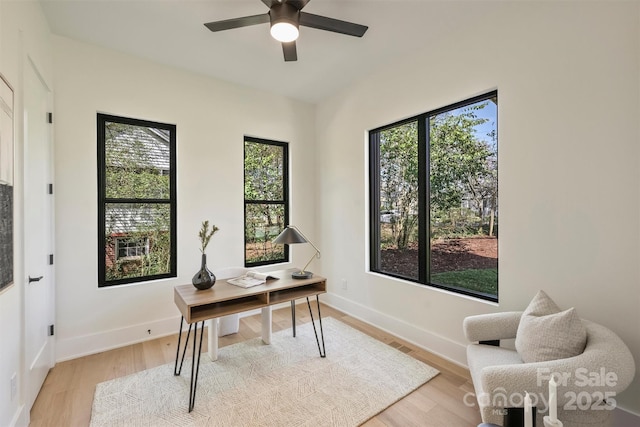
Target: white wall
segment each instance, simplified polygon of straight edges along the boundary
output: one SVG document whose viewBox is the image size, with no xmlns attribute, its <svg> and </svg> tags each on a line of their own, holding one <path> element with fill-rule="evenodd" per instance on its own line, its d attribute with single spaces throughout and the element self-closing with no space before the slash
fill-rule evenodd
<svg viewBox="0 0 640 427">
<path fill-rule="evenodd" d="M 317 129 L 320 215 L 318 233 L 323 254 L 322 271 L 329 279 L 329 303 L 435 351 L 461 364 L 466 362 L 462 320 L 471 314 L 523 309 L 538 289 L 544 289 L 563 307 L 575 306 L 582 317 L 604 324 L 622 336 L 640 365 L 640 272 L 638 266 L 640 256 L 639 163 L 640 71 L 639 4 L 630 2 L 530 2 L 468 3 L 479 18 L 472 27 L 453 27 L 435 43 L 425 40 L 425 48 L 410 58 L 392 64 L 318 106 Z M 368 273 L 367 174 L 366 131 L 497 88 L 499 92 L 499 189 L 500 217 L 499 260 L 499 305 Z M 619 405 L 640 414 L 640 380 L 636 379 L 631 388 L 618 398 Z M 342 277 L 348 280 L 347 291 L 337 285 Z"/>
<path fill-rule="evenodd" d="M 14 285 L 0 292 L 0 382 L 0 426 L 28 425 L 29 414 L 24 404 L 26 383 L 23 348 L 24 306 L 23 299 L 25 282 L 23 244 L 24 227 L 23 216 L 24 167 L 22 98 L 24 92 L 22 74 L 23 65 L 26 58 L 30 58 L 36 66 L 49 86 L 52 82 L 52 68 L 49 27 L 37 2 L 12 2 L 0 1 L 0 71 L 14 88 Z M 15 398 L 11 398 L 10 380 L 13 374 L 17 374 L 18 392 Z"/>
<path fill-rule="evenodd" d="M 151 337 L 175 332 L 179 325 L 179 313 L 173 301 L 173 286 L 190 282 L 200 264 L 198 232 L 202 221 L 207 219 L 221 228 L 208 246 L 208 264 L 211 269 L 243 265 L 243 135 L 289 142 L 292 191 L 291 221 L 314 237 L 315 211 L 313 151 L 315 108 L 311 105 L 159 65 L 116 52 L 80 43 L 67 38 L 55 37 L 55 43 L 56 231 L 57 329 L 57 359 L 61 360 L 149 338 L 147 330 L 152 329 Z M 133 285 L 99 289 L 97 285 L 97 217 L 96 112 L 177 124 L 178 278 Z M 306 252 L 293 249 L 294 262 L 307 256 Z"/>
</svg>

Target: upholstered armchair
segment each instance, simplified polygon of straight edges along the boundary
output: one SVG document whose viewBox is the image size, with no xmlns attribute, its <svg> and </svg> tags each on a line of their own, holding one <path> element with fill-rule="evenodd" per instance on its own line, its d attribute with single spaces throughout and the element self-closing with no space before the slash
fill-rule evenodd
<svg viewBox="0 0 640 427">
<path fill-rule="evenodd" d="M 616 334 L 605 327 L 589 321 L 582 320 L 586 333 L 586 343 L 583 351 L 573 357 L 529 363 L 525 363 L 517 350 L 496 346 L 497 340 L 516 339 L 523 312 L 506 312 L 467 317 L 463 322 L 464 333 L 468 340 L 474 343 L 467 346 L 467 358 L 483 422 L 502 425 L 504 408 L 523 407 L 523 397 L 526 391 L 532 396 L 533 404 L 537 407 L 536 426 L 543 426 L 543 417 L 548 414 L 548 387 L 550 375 L 555 373 L 554 380 L 559 383 L 557 390 L 557 414 L 564 427 L 610 426 L 616 395 L 626 389 L 634 378 L 635 364 L 630 350 Z"/>
</svg>

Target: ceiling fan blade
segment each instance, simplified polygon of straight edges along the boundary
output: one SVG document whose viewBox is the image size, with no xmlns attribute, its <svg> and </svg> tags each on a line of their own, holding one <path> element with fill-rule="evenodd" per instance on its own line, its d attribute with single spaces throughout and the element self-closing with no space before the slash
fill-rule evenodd
<svg viewBox="0 0 640 427">
<path fill-rule="evenodd" d="M 238 18 L 229 19 L 220 21 L 209 22 L 204 24 L 208 29 L 214 32 L 249 26 L 265 23 L 270 21 L 269 13 L 265 14 L 255 15 Z"/>
<path fill-rule="evenodd" d="M 364 35 L 368 28 L 367 26 L 362 25 L 336 19 L 304 12 L 300 12 L 300 19 L 299 24 L 304 26 L 353 36 L 360 37 Z"/>
<path fill-rule="evenodd" d="M 282 45 L 284 57 L 285 62 L 293 61 L 297 61 L 297 52 L 295 40 L 291 42 L 283 42 Z"/>
<path fill-rule="evenodd" d="M 263 3 L 269 8 L 271 8 L 273 4 L 278 3 L 278 0 L 262 0 Z"/>
</svg>

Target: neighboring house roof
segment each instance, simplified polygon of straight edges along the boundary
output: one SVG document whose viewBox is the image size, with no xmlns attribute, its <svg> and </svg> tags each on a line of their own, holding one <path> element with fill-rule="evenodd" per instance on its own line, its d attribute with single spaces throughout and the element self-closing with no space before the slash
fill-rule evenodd
<svg viewBox="0 0 640 427">
<path fill-rule="evenodd" d="M 163 230 L 165 231 L 169 229 L 169 214 L 168 205 L 161 205 L 159 209 L 157 205 L 152 206 L 148 205 L 140 206 L 125 206 L 121 205 L 111 206 L 107 205 L 105 212 L 105 216 L 106 234 L 109 235 L 117 233 L 130 233 L 151 230 Z"/>
<path fill-rule="evenodd" d="M 120 125 L 111 129 L 111 133 L 106 138 L 105 145 L 107 156 L 107 166 L 124 167 L 129 167 L 134 166 L 141 169 L 147 169 L 170 170 L 170 143 L 168 130 L 143 127 L 131 125 Z"/>
</svg>

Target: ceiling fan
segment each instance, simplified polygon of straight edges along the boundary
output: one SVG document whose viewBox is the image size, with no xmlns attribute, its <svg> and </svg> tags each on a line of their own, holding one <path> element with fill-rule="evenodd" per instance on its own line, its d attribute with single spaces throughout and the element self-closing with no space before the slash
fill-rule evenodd
<svg viewBox="0 0 640 427">
<path fill-rule="evenodd" d="M 302 10 L 310 0 L 261 0 L 269 8 L 269 12 L 265 14 L 255 15 L 212 22 L 204 24 L 209 30 L 215 32 L 270 22 L 272 36 L 282 43 L 283 52 L 285 61 L 297 61 L 296 39 L 298 38 L 300 25 L 309 27 L 358 37 L 362 37 L 367 30 L 367 26 L 318 15 L 302 12 Z"/>
</svg>

